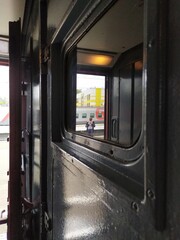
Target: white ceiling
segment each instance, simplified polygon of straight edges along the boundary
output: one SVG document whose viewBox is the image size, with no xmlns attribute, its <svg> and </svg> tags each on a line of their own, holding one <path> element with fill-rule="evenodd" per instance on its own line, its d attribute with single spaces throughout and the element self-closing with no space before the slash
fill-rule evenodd
<svg viewBox="0 0 180 240">
<path fill-rule="evenodd" d="M 143 0 L 120 0 L 122 1 L 117 1 L 115 5 L 109 10 L 101 20 L 96 23 L 93 27 L 81 40 L 78 44 L 79 48 L 89 49 L 108 52 L 112 52 L 121 53 L 137 45 L 143 41 Z"/>
<path fill-rule="evenodd" d="M 94 65 L 95 63 L 102 66 L 111 67 L 115 64 L 119 56 L 124 52 L 142 43 L 143 41 L 143 14 L 144 10 L 143 5 L 143 0 L 118 0 L 115 4 L 89 31 L 80 41 L 77 46 L 79 48 L 77 58 L 78 64 L 85 65 Z M 105 54 L 106 52 L 106 56 L 101 55 L 101 57 L 99 57 L 101 53 Z M 105 61 L 105 58 L 110 60 Z"/>
<path fill-rule="evenodd" d="M 25 0 L 0 0 L 0 35 L 7 36 L 9 35 L 9 21 L 16 21 L 20 18 L 21 18 L 21 22 L 22 24 L 24 11 Z"/>
</svg>

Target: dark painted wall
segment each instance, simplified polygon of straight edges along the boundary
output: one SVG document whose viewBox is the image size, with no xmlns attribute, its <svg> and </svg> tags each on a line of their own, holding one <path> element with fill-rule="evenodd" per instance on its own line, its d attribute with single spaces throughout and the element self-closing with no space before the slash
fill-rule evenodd
<svg viewBox="0 0 180 240">
<path fill-rule="evenodd" d="M 167 240 L 179 239 L 180 234 L 179 225 L 180 220 L 179 199 L 180 178 L 179 145 L 180 141 L 179 126 L 180 119 L 178 98 L 180 93 L 179 72 L 179 21 L 180 15 L 178 11 L 180 3 L 176 0 L 168 2 L 168 13 L 164 17 L 168 23 L 167 35 L 168 55 L 167 65 L 163 67 L 167 70 L 167 78 L 162 78 L 168 88 L 165 97 L 165 116 L 164 135 L 156 131 L 159 120 L 155 117 L 160 110 L 159 94 L 154 93 L 160 89 L 157 84 L 159 73 L 157 53 L 162 54 L 159 50 L 159 40 L 162 40 L 157 24 L 159 17 L 160 5 L 150 2 L 147 19 L 149 28 L 145 31 L 152 37 L 154 42 L 145 41 L 144 55 L 148 54 L 148 64 L 144 66 L 148 70 L 147 87 L 147 133 L 145 154 L 147 163 L 145 167 L 146 196 L 142 202 L 131 194 L 120 187 L 120 183 L 116 184 L 82 162 L 80 156 L 73 157 L 68 148 L 64 147 L 60 137 L 58 144 L 52 142 L 51 128 L 57 129 L 57 136 L 59 130 L 58 121 L 57 126 L 53 126 L 51 121 L 53 104 L 52 87 L 55 81 L 55 86 L 59 86 L 57 81 L 62 81 L 60 70 L 55 64 L 56 59 L 48 59 L 47 94 L 47 104 L 48 110 L 47 121 L 47 212 L 52 221 L 52 230 L 48 232 L 48 239 L 117 239 L 123 240 L 136 239 L 148 240 L 152 239 Z M 41 106 L 40 61 L 39 18 L 39 5 L 35 2 L 30 16 L 28 41 L 32 38 L 32 120 L 33 124 L 32 141 L 33 148 L 32 153 L 33 170 L 32 183 L 32 200 L 40 204 L 41 194 L 40 183 L 41 169 L 41 161 L 46 161 L 46 159 L 41 159 L 41 120 L 40 110 Z M 51 43 L 57 32 L 59 49 L 62 45 L 63 35 L 62 27 L 66 26 L 63 31 L 67 31 L 72 27 L 68 24 L 73 21 L 74 13 L 71 20 L 62 17 L 70 15 L 76 1 L 68 2 L 64 5 L 61 1 L 52 0 L 47 2 L 47 45 Z M 161 152 L 154 143 L 163 136 L 167 138 L 166 145 L 166 155 L 157 155 L 157 151 Z M 59 112 L 63 103 L 60 95 L 57 107 L 57 117 L 60 122 L 62 117 Z M 39 240 L 39 229 L 35 237 Z M 160 60 L 162 69 L 163 63 L 162 56 Z M 162 211 L 164 216 L 158 216 Z M 66 19 L 71 22 L 66 23 Z M 167 202 L 163 200 L 167 198 Z"/>
</svg>

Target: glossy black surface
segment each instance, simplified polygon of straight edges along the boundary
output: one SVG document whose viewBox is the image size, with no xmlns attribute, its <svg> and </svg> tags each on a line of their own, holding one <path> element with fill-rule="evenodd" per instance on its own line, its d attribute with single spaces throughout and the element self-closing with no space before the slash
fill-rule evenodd
<svg viewBox="0 0 180 240">
<path fill-rule="evenodd" d="M 140 143 L 134 151 L 127 151 L 123 148 L 119 152 L 115 146 L 104 145 L 97 141 L 82 138 L 74 134 L 65 132 L 64 127 L 64 84 L 64 44 L 68 38 L 67 49 L 75 43 L 79 35 L 84 33 L 93 21 L 100 17 L 106 7 L 116 2 L 111 0 L 93 1 L 67 1 L 64 6 L 63 1 L 49 0 L 47 4 L 47 43 L 45 47 L 50 47 L 50 55 L 47 59 L 47 83 L 45 76 L 41 77 L 42 57 L 44 50 L 40 38 L 41 30 L 39 5 L 34 0 L 32 11 L 28 20 L 28 29 L 26 37 L 25 53 L 31 60 L 31 75 L 32 87 L 27 94 L 32 94 L 31 109 L 32 124 L 32 169 L 31 184 L 32 200 L 36 203 L 29 228 L 33 233 L 32 239 L 45 239 L 42 231 L 44 222 L 41 205 L 45 206 L 45 210 L 52 221 L 52 228 L 47 229 L 47 240 L 69 239 L 78 240 L 90 239 L 137 240 L 172 240 L 179 239 L 180 233 L 179 224 L 180 220 L 179 195 L 180 181 L 179 174 L 180 170 L 179 153 L 180 136 L 179 127 L 180 118 L 179 109 L 179 95 L 180 89 L 179 78 L 180 74 L 179 69 L 179 28 L 180 16 L 179 11 L 180 5 L 179 1 L 169 1 L 167 10 L 165 1 L 144 1 L 144 13 L 145 25 L 144 30 L 143 59 L 144 60 L 142 86 L 140 72 L 136 72 L 134 76 L 137 80 L 134 86 L 136 96 L 134 118 L 139 125 L 133 124 L 134 136 L 130 135 L 129 131 L 124 130 L 129 114 L 126 109 L 118 106 L 120 87 L 128 88 L 128 95 L 132 86 L 130 78 L 127 74 L 120 75 L 118 70 L 114 72 L 113 89 L 109 96 L 113 96 L 112 117 L 116 117 L 120 110 L 126 118 L 119 127 L 124 133 L 121 141 L 126 144 L 130 138 L 134 140 L 138 137 L 141 123 L 144 131 Z M 47 113 L 42 114 L 42 85 L 46 92 L 43 98 L 47 105 Z M 132 11 L 138 6 L 142 6 L 143 1 L 125 1 L 133 6 Z M 142 110 L 138 107 L 142 101 L 144 105 L 142 112 L 143 121 L 139 117 Z M 43 178 L 47 182 L 42 184 L 42 169 L 47 173 Z M 44 147 L 47 139 L 47 145 L 46 154 L 42 154 Z M 127 96 L 122 92 L 121 99 L 127 101 Z M 133 160 L 122 164 L 119 159 Z M 112 141 L 117 141 L 117 136 L 113 135 Z M 142 90 L 142 99 L 138 92 Z M 95 151 L 95 147 L 102 151 Z M 119 75 L 122 79 L 119 84 Z M 44 118 L 43 129 L 41 124 Z"/>
<path fill-rule="evenodd" d="M 150 236 L 153 239 L 161 239 L 162 234 L 155 231 L 153 225 L 150 223 L 151 219 L 150 215 L 146 211 L 146 204 L 142 204 L 134 198 L 127 194 L 124 194 L 124 191 L 115 184 L 108 180 L 77 160 L 77 159 L 66 153 L 61 151 L 55 144 L 53 148 L 54 154 L 53 187 L 53 217 L 54 221 L 53 230 L 53 239 L 123 239 L 149 239 Z M 148 225 L 148 230 L 143 228 Z"/>
</svg>

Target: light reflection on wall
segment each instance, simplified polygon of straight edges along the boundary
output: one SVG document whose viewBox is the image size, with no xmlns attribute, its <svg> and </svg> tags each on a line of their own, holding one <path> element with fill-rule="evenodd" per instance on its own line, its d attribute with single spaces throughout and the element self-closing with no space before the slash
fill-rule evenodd
<svg viewBox="0 0 180 240">
<path fill-rule="evenodd" d="M 91 182 L 91 186 L 87 192 L 87 187 L 90 183 L 83 181 L 83 175 L 81 176 L 82 182 L 76 181 L 77 179 L 75 175 L 71 176 L 72 177 L 67 178 L 68 172 L 64 171 L 64 176 L 66 180 L 66 187 L 64 190 L 64 202 L 66 207 L 64 219 L 64 239 L 87 239 L 90 237 L 91 239 L 98 234 L 104 229 L 104 225 L 106 221 L 106 214 L 113 211 L 111 205 L 107 204 L 106 199 L 109 193 L 105 191 L 102 187 L 92 183 L 96 180 L 94 178 Z"/>
<path fill-rule="evenodd" d="M 78 230 L 76 225 L 73 230 L 72 228 L 72 232 L 71 230 L 70 232 L 68 228 L 68 232 L 64 235 L 64 239 L 70 240 L 71 239 L 80 239 L 78 238 L 83 239 L 81 238 L 85 239 L 89 236 L 90 236 L 94 235 L 97 230 L 93 227 L 95 226 L 91 227 L 83 227 L 85 228 L 80 227 Z M 82 221 L 84 221 L 83 218 Z M 79 220 L 78 221 L 79 223 Z"/>
</svg>

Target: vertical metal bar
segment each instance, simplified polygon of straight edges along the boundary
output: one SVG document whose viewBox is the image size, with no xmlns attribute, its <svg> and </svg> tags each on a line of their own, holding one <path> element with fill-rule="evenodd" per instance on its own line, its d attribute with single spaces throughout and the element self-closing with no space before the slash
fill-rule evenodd
<svg viewBox="0 0 180 240">
<path fill-rule="evenodd" d="M 157 112 L 158 110 L 157 119 L 157 135 L 156 142 L 157 140 L 156 157 L 157 155 L 156 164 L 156 203 L 155 207 L 156 217 L 156 228 L 161 231 L 165 228 L 166 218 L 166 134 L 167 130 L 166 125 L 166 97 L 167 99 L 166 92 L 166 45 L 167 39 L 166 41 L 167 18 L 167 6 L 166 8 L 167 2 L 165 1 L 159 1 L 159 44 L 158 42 L 159 47 L 159 51 L 158 74 L 158 101 Z"/>
<path fill-rule="evenodd" d="M 166 91 L 166 32 L 167 28 L 166 24 L 167 18 L 167 0 L 159 0 L 157 1 L 146 1 L 147 7 L 146 19 L 147 23 L 147 37 L 145 40 L 145 45 L 146 47 L 144 57 L 147 53 L 147 63 L 145 63 L 145 67 L 147 67 L 147 106 L 146 119 L 147 127 L 146 125 L 147 149 L 148 147 L 147 156 L 147 187 L 155 190 L 155 196 L 154 211 L 152 215 L 155 219 L 155 226 L 158 231 L 162 231 L 165 229 L 166 219 L 166 131 L 167 133 L 166 124 L 166 98 L 167 100 Z"/>
<path fill-rule="evenodd" d="M 20 31 L 20 25 L 21 27 L 20 20 L 16 22 L 9 22 L 9 54 L 10 92 L 10 156 L 9 183 L 9 198 L 8 221 L 8 240 L 21 240 L 21 91 L 20 68 Z"/>
<path fill-rule="evenodd" d="M 43 58 L 41 58 L 40 73 L 40 105 L 41 113 L 40 111 L 41 125 L 41 131 L 40 135 L 41 141 L 41 173 L 40 171 L 41 177 L 40 181 L 41 187 L 41 218 L 40 235 L 40 239 L 45 240 L 47 237 L 46 230 L 44 224 L 44 220 L 45 216 L 44 215 L 45 211 L 47 211 L 47 158 L 47 63 L 46 61 L 45 63 Z M 46 1 L 41 0 L 40 3 L 40 19 L 41 23 L 40 30 L 40 46 L 41 52 L 45 53 L 45 49 L 47 40 L 47 8 Z"/>
<path fill-rule="evenodd" d="M 135 78 L 135 63 L 134 63 L 132 64 L 131 65 L 131 120 L 130 135 L 130 144 L 133 144 L 134 132 L 134 100 L 135 102 L 134 97 L 134 92 L 135 86 L 134 88 L 135 82 L 134 84 Z"/>
</svg>

